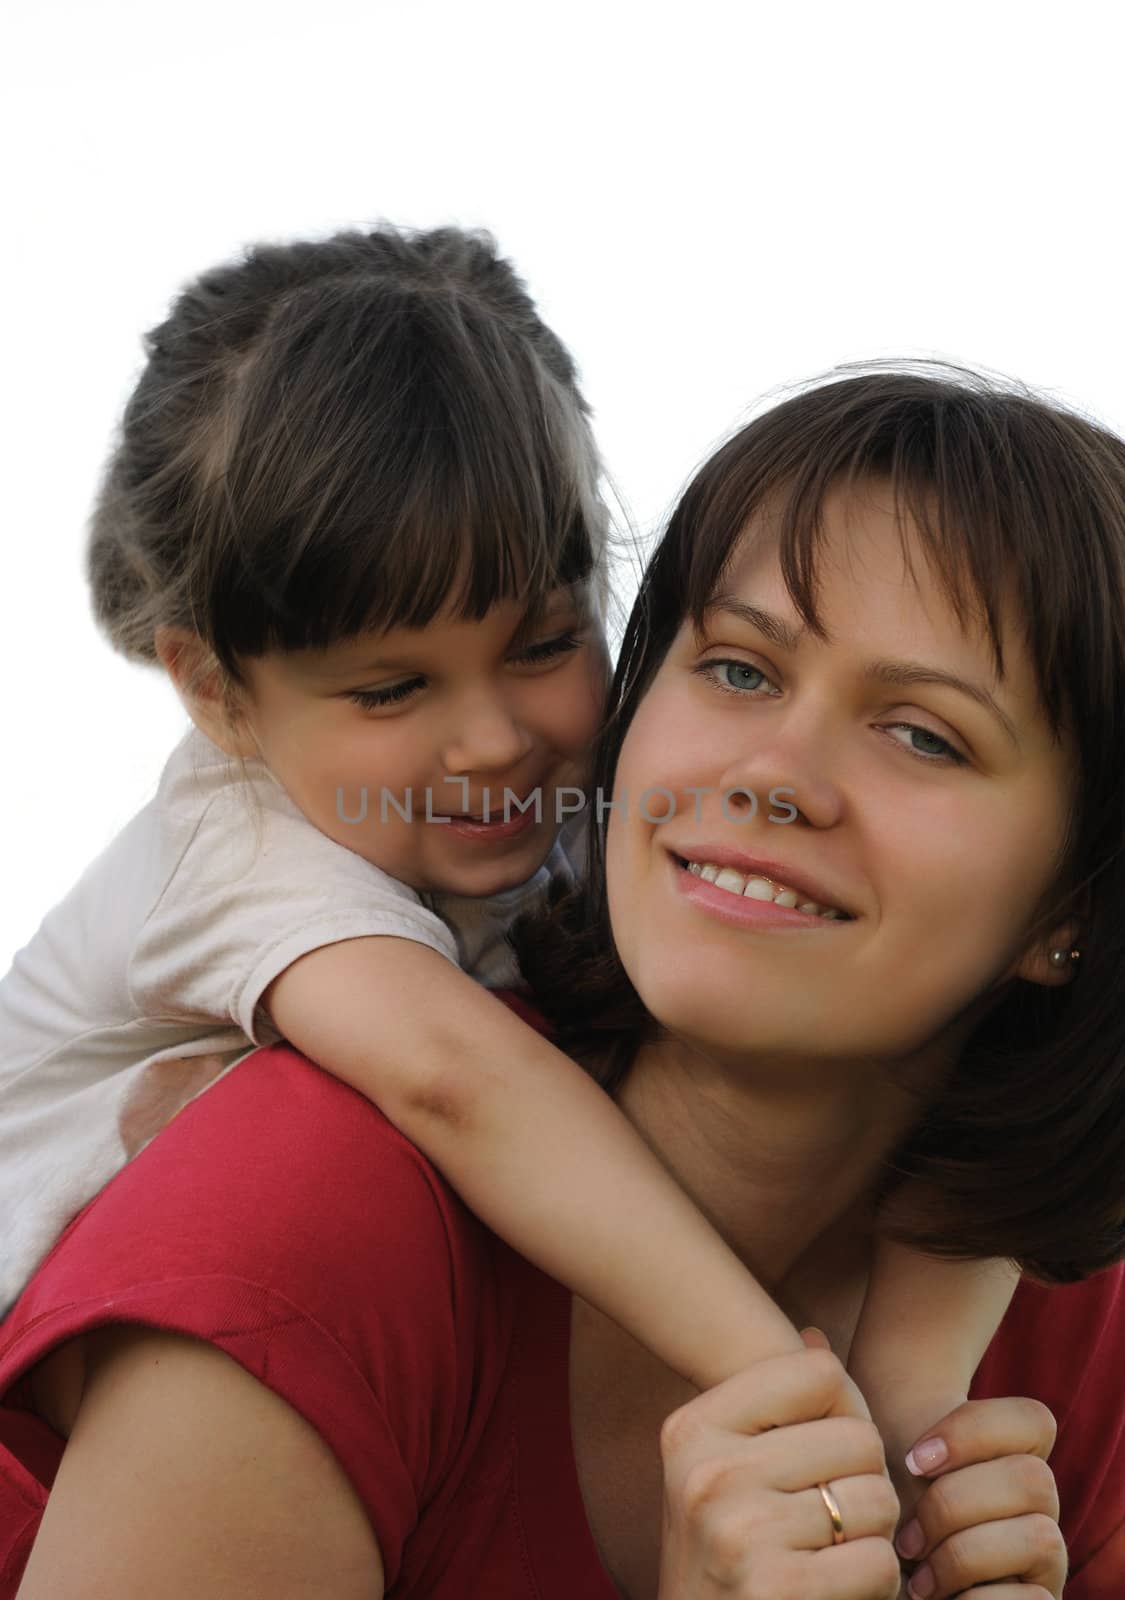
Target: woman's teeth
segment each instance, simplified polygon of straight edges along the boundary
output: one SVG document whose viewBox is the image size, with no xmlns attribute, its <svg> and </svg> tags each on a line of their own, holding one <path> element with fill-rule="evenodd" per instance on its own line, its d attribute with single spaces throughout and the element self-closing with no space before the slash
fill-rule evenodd
<svg viewBox="0 0 1125 1600">
<path fill-rule="evenodd" d="M 772 903 L 818 916 L 826 920 L 846 920 L 846 914 L 833 907 L 824 907 L 812 900 L 801 900 L 797 891 L 759 876 L 746 876 L 729 867 L 720 867 L 710 863 L 686 862 L 687 870 L 718 888 L 736 895 Z"/>
</svg>

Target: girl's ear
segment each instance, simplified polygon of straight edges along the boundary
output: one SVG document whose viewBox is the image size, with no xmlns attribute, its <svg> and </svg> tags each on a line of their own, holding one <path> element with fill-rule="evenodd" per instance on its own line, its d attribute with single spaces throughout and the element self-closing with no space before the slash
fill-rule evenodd
<svg viewBox="0 0 1125 1600">
<path fill-rule="evenodd" d="M 1039 941 L 1028 950 L 1015 968 L 1014 975 L 1045 986 L 1061 986 L 1071 981 L 1080 966 L 1082 953 L 1081 928 L 1079 923 L 1071 921 L 1057 926 L 1048 938 Z"/>
<path fill-rule="evenodd" d="M 154 646 L 158 659 L 172 681 L 182 702 L 196 726 L 229 755 L 239 758 L 254 758 L 260 753 L 247 720 L 239 711 L 239 699 L 235 686 L 230 684 L 222 667 L 203 640 L 191 630 L 182 627 L 161 625 L 154 632 Z"/>
</svg>

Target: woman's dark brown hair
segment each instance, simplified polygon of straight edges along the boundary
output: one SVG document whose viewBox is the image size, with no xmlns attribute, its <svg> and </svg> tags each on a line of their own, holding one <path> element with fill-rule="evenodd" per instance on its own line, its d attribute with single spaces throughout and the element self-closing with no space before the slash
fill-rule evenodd
<svg viewBox="0 0 1125 1600">
<path fill-rule="evenodd" d="M 834 486 L 873 476 L 889 481 L 902 523 L 910 517 L 959 620 L 983 616 L 1000 675 L 1004 668 L 998 623 L 1008 582 L 1013 584 L 1045 714 L 1056 737 L 1072 736 L 1077 753 L 1076 800 L 1066 839 L 1042 841 L 1059 867 L 1028 936 L 1076 916 L 1082 957 L 1074 982 L 1049 988 L 1014 979 L 971 1038 L 947 1087 L 888 1166 L 883 1217 L 887 1233 L 935 1254 L 1011 1258 L 1045 1281 L 1077 1280 L 1125 1255 L 1125 443 L 1095 423 L 1023 391 L 958 369 L 925 366 L 840 377 L 797 394 L 741 429 L 702 467 L 684 494 L 647 570 L 625 635 L 594 775 L 595 791 L 611 794 L 619 751 L 640 701 L 685 619 L 698 624 L 751 517 L 766 501 L 780 517 L 781 568 L 793 603 L 811 631 L 825 637 L 816 609 L 816 571 L 825 495 Z M 621 1084 L 640 1042 L 655 1029 L 614 951 L 605 898 L 604 825 L 593 832 L 589 886 L 517 933 L 525 973 L 568 1050 L 587 1063 L 611 1093 Z"/>
<path fill-rule="evenodd" d="M 231 686 L 244 683 L 239 660 L 276 649 L 318 648 L 388 626 L 423 627 L 451 603 L 463 617 L 481 618 L 498 599 L 517 596 L 532 609 L 555 586 L 600 577 L 607 518 L 598 496 L 599 467 L 573 363 L 488 235 L 449 227 L 415 234 L 383 226 L 320 240 L 256 246 L 244 258 L 206 272 L 180 294 L 167 318 L 146 336 L 147 363 L 129 402 L 92 519 L 86 563 L 95 616 L 115 647 L 134 660 L 154 661 L 154 633 L 161 624 L 190 628 L 203 640 Z"/>
</svg>

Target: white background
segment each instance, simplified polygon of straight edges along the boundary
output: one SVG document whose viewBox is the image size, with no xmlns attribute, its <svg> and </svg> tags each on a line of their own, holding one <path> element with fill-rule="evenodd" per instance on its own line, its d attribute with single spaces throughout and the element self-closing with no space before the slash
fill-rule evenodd
<svg viewBox="0 0 1125 1600">
<path fill-rule="evenodd" d="M 383 218 L 415 226 L 451 221 L 492 227 L 579 360 L 608 463 L 641 529 L 655 527 L 690 469 L 760 394 L 844 360 L 900 353 L 940 354 L 1017 375 L 1125 428 L 1120 216 L 1123 187 L 1120 52 L 1111 6 L 990 3 L 712 3 L 450 0 L 195 0 L 187 7 L 156 0 L 34 0 L 9 32 L 2 90 L 9 241 L 4 253 L 4 511 L 0 643 L 4 719 L 0 792 L 0 971 L 89 860 L 150 794 L 184 717 L 160 675 L 116 659 L 90 622 L 81 569 L 85 521 L 115 423 L 139 364 L 141 332 L 160 319 L 180 283 L 250 240 L 312 234 Z"/>
</svg>

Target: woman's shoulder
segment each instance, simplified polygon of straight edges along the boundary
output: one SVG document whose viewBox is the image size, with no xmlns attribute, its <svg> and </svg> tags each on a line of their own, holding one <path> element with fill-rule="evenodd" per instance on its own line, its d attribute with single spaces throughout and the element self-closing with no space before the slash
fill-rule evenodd
<svg viewBox="0 0 1125 1600">
<path fill-rule="evenodd" d="M 974 1399 L 1018 1393 L 1039 1399 L 1051 1408 L 1059 1427 L 1051 1462 L 1059 1487 L 1062 1512 L 1074 1574 L 1118 1531 L 1125 1515 L 1125 1393 L 1119 1376 L 1125 1367 L 1125 1266 L 1120 1265 L 1077 1284 L 1049 1288 L 1025 1280 L 1020 1284 L 1010 1310 L 979 1369 L 972 1390 Z"/>
<path fill-rule="evenodd" d="M 284 1043 L 255 1051 L 183 1110 L 151 1145 L 141 1152 L 75 1221 L 49 1260 L 69 1256 L 65 1247 L 75 1229 L 82 1229 L 83 1257 L 98 1253 L 97 1279 L 137 1270 L 137 1240 L 143 1237 L 146 1263 L 160 1276 L 191 1262 L 197 1271 L 241 1272 L 266 1278 L 280 1292 L 303 1294 L 306 1287 L 323 1296 L 325 1269 L 347 1284 L 359 1259 L 369 1268 L 384 1254 L 404 1268 L 407 1256 L 424 1275 L 432 1245 L 471 1255 L 484 1233 L 423 1155 L 397 1132 L 376 1107 Z M 72 1271 L 82 1272 L 76 1254 Z"/>
<path fill-rule="evenodd" d="M 1010 1308 L 982 1364 L 980 1375 L 1016 1369 L 1034 1375 L 1036 1382 L 1059 1385 L 1059 1398 L 1075 1399 L 1074 1375 L 1069 1362 L 1059 1364 L 1060 1350 L 1083 1360 L 1087 1372 L 1098 1377 L 1108 1366 L 1120 1362 L 1125 1350 L 1125 1264 L 1120 1264 L 1077 1283 L 1049 1286 L 1022 1279 Z"/>
<path fill-rule="evenodd" d="M 217 1346 L 296 1407 L 330 1443 L 365 1501 L 379 1504 L 392 1565 L 396 1529 L 404 1529 L 460 1451 L 470 1416 L 502 1382 L 511 1295 L 503 1248 L 464 1207 L 422 1155 L 368 1102 L 285 1045 L 256 1051 L 183 1111 L 72 1223 L 0 1330 L 0 1398 L 11 1393 L 32 1366 L 58 1345 L 108 1323 L 136 1323 L 197 1337 Z"/>
</svg>

